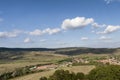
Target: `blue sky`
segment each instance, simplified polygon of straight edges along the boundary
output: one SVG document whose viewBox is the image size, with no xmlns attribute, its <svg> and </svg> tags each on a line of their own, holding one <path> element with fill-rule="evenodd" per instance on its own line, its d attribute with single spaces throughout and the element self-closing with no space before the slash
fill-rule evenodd
<svg viewBox="0 0 120 80">
<path fill-rule="evenodd" d="M 40 47 L 38 48 L 45 47 L 49 48 L 68 47 L 95 47 L 99 48 L 104 47 L 120 47 L 120 36 L 119 38 L 120 30 L 120 0 L 0 0 L 0 47 Z"/>
</svg>

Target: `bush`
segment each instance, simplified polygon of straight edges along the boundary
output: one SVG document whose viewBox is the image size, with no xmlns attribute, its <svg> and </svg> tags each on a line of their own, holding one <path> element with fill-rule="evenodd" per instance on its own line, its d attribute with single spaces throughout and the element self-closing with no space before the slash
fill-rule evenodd
<svg viewBox="0 0 120 80">
<path fill-rule="evenodd" d="M 83 73 L 79 73 L 75 74 L 74 72 L 70 72 L 67 70 L 56 70 L 54 74 L 47 79 L 48 78 L 42 77 L 41 76 L 40 80 L 84 80 L 85 79 L 85 75 Z"/>
<path fill-rule="evenodd" d="M 76 74 L 76 79 L 79 80 L 80 79 L 81 80 L 85 79 L 85 75 L 84 74 L 79 72 L 79 73 Z"/>
<path fill-rule="evenodd" d="M 97 67 L 91 71 L 90 72 L 88 75 L 84 75 L 83 73 L 79 73 L 75 74 L 74 72 L 70 72 L 67 70 L 59 70 L 55 71 L 55 73 L 51 76 L 48 78 L 42 78 L 39 80 L 120 80 L 120 66 L 116 65 L 105 65 Z"/>
<path fill-rule="evenodd" d="M 45 77 L 41 77 L 40 80 L 47 80 L 47 78 Z"/>
<path fill-rule="evenodd" d="M 98 67 L 95 69 L 94 69 L 89 73 L 88 78 L 90 80 L 120 80 L 120 66 L 115 65 L 117 66 L 113 65 L 108 65 L 106 66 Z"/>
</svg>

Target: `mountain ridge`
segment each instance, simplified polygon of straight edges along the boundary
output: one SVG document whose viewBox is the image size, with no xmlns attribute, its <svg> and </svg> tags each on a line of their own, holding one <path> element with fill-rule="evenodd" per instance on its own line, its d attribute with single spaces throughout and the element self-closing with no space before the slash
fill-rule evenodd
<svg viewBox="0 0 120 80">
<path fill-rule="evenodd" d="M 95 48 L 79 47 L 75 47 L 59 48 L 12 48 L 0 47 L 0 60 L 18 60 L 25 59 L 25 60 L 30 58 L 30 59 L 34 58 L 35 59 L 39 58 L 43 56 L 45 57 L 45 56 L 49 57 L 49 56 L 64 55 L 62 56 L 66 55 L 71 56 L 83 54 L 90 54 L 88 53 L 95 54 L 113 54 L 117 52 L 119 53 L 120 52 L 120 48 Z"/>
</svg>

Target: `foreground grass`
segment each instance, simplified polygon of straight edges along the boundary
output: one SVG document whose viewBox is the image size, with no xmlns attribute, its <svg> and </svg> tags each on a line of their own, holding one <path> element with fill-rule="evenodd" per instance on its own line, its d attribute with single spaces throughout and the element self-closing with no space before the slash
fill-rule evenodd
<svg viewBox="0 0 120 80">
<path fill-rule="evenodd" d="M 12 79 L 9 80 L 39 80 L 40 77 L 45 76 L 47 77 L 51 75 L 56 71 L 54 70 L 50 70 L 52 71 L 48 71 L 36 73 L 23 76 Z M 68 70 L 76 73 L 79 72 L 83 72 L 85 74 L 89 73 L 89 71 L 90 71 L 94 68 L 96 67 L 92 65 L 86 65 L 84 66 L 74 66 L 70 67 L 58 68 L 61 69 Z"/>
</svg>

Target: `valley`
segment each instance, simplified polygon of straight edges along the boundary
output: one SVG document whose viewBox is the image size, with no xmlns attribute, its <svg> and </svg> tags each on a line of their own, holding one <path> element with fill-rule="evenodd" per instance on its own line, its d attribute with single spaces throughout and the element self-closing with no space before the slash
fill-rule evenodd
<svg viewBox="0 0 120 80">
<path fill-rule="evenodd" d="M 15 70 L 19 69 L 23 69 L 25 68 L 29 70 L 29 74 L 27 74 L 10 79 L 11 80 L 31 80 L 34 78 L 37 80 L 39 80 L 40 76 L 47 76 L 51 75 L 57 70 L 62 69 L 71 71 L 76 72 L 83 72 L 84 74 L 88 74 L 91 70 L 97 66 L 108 64 L 113 65 L 120 65 L 120 49 L 118 48 L 110 49 L 88 48 L 69 48 L 51 49 L 31 49 L 15 49 L 4 48 L 0 49 L 0 55 L 2 56 L 0 59 L 0 73 L 1 75 L 5 73 L 17 71 Z M 3 58 L 4 56 L 4 60 Z"/>
</svg>

